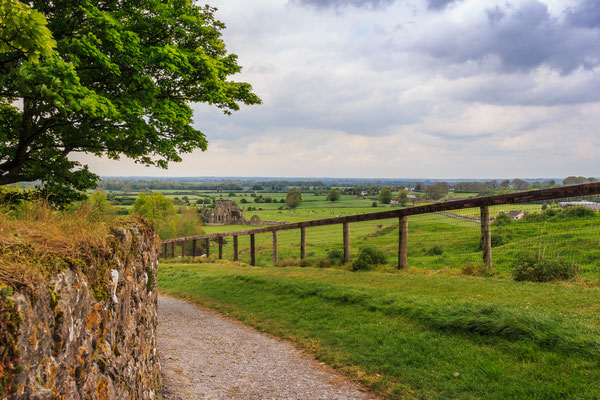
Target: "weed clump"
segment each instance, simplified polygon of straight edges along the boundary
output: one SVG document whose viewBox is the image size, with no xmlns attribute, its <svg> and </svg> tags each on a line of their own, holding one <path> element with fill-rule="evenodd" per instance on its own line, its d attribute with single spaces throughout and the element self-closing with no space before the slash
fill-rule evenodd
<svg viewBox="0 0 600 400">
<path fill-rule="evenodd" d="M 371 266 L 381 265 L 385 264 L 386 260 L 385 258 L 385 254 L 379 250 L 373 247 L 364 247 L 359 250 L 358 258 L 352 263 L 351 268 L 353 271 L 362 270 L 368 270 Z"/>
<path fill-rule="evenodd" d="M 299 266 L 302 267 L 308 267 L 312 266 L 312 262 L 306 259 L 304 259 L 300 261 Z"/>
<path fill-rule="evenodd" d="M 442 255 L 444 251 L 442 246 L 436 244 L 426 250 L 426 254 L 429 255 Z"/>
<path fill-rule="evenodd" d="M 558 256 L 551 257 L 547 257 L 543 255 L 530 254 L 526 254 L 521 256 L 517 264 L 512 271 L 513 278 L 517 281 L 546 282 L 561 280 L 569 280 L 575 278 L 578 274 L 580 267 L 575 263 Z"/>
<path fill-rule="evenodd" d="M 491 271 L 482 263 L 466 263 L 461 266 L 461 273 L 462 275 L 487 277 L 491 275 Z"/>
<path fill-rule="evenodd" d="M 344 254 L 342 250 L 338 249 L 330 249 L 327 253 L 327 259 L 333 264 L 340 263 L 342 262 L 344 258 Z"/>
</svg>

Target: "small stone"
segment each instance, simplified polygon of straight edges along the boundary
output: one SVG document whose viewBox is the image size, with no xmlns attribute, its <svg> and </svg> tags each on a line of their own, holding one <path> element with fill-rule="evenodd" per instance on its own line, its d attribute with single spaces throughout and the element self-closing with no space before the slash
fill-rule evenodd
<svg viewBox="0 0 600 400">
<path fill-rule="evenodd" d="M 459 377 L 460 375 L 460 373 L 458 372 L 454 372 L 453 375 L 455 377 Z"/>
</svg>

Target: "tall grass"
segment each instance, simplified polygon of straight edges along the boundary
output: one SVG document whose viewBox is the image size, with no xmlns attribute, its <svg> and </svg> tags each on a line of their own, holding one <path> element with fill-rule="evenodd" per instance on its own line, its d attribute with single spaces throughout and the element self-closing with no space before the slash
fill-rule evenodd
<svg viewBox="0 0 600 400">
<path fill-rule="evenodd" d="M 117 226 L 135 220 L 134 218 L 117 218 L 113 216 L 98 216 L 90 206 L 84 203 L 66 210 L 57 209 L 43 200 L 22 202 L 16 205 L 0 208 L 0 281 L 18 289 L 30 289 L 36 284 L 44 281 L 49 277 L 66 268 L 80 268 L 94 280 L 98 280 L 97 269 L 106 264 L 110 245 L 110 232 Z"/>
</svg>

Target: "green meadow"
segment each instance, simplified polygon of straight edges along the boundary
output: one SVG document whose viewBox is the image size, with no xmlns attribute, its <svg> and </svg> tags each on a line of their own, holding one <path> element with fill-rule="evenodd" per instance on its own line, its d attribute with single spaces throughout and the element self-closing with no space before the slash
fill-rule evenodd
<svg viewBox="0 0 600 400">
<path fill-rule="evenodd" d="M 506 275 L 523 254 L 539 254 L 566 258 L 575 262 L 580 266 L 580 274 L 585 277 L 600 278 L 600 216 L 578 218 L 558 216 L 541 218 L 541 205 L 505 205 L 491 207 L 491 215 L 497 217 L 498 213 L 516 210 L 531 212 L 530 217 L 504 225 L 492 224 L 493 263 L 495 272 Z M 466 265 L 476 265 L 481 263 L 480 238 L 479 209 L 467 209 L 445 214 L 426 214 L 409 217 L 408 256 L 408 267 L 427 269 L 448 269 L 459 270 Z M 374 247 L 386 254 L 386 264 L 378 268 L 390 271 L 397 265 L 398 225 L 396 218 L 350 224 L 351 255 L 353 259 L 362 247 Z M 325 262 L 331 249 L 342 250 L 342 225 L 307 228 L 307 258 L 302 265 L 325 266 L 334 266 L 339 261 Z M 294 222 L 371 212 L 372 208 L 323 208 L 321 209 L 265 210 L 256 212 L 262 219 Z M 278 231 L 278 261 L 287 264 L 300 263 L 300 229 Z M 273 264 L 271 233 L 256 234 L 256 265 L 265 266 Z M 249 264 L 249 236 L 239 236 L 239 260 Z M 230 226 L 203 226 L 205 233 L 246 230 L 253 228 L 242 225 Z M 225 237 L 223 258 L 232 260 L 233 256 L 232 237 Z M 214 240 L 211 245 L 211 254 L 216 254 L 218 244 Z"/>
<path fill-rule="evenodd" d="M 591 285 L 523 283 L 505 279 L 468 277 L 414 268 L 401 272 L 352 272 L 340 269 L 291 267 L 283 268 L 241 266 L 226 262 L 222 264 L 192 264 L 162 263 L 159 268 L 159 286 L 162 293 L 187 299 L 219 310 L 261 330 L 292 340 L 319 359 L 362 382 L 385 398 L 396 399 L 598 399 L 600 393 L 600 289 Z"/>
</svg>

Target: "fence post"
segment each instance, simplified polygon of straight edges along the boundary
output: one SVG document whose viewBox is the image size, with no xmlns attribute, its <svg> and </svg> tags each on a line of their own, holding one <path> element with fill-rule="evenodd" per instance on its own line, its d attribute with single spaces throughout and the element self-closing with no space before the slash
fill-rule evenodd
<svg viewBox="0 0 600 400">
<path fill-rule="evenodd" d="M 198 240 L 194 239 L 192 241 L 192 257 L 196 257 L 197 249 L 197 241 Z"/>
<path fill-rule="evenodd" d="M 408 238 L 408 216 L 403 216 L 399 218 L 399 238 L 398 261 L 398 269 L 407 269 L 407 260 Z"/>
<path fill-rule="evenodd" d="M 219 249 L 218 258 L 221 259 L 222 259 L 223 255 L 223 237 L 221 236 L 219 236 Z"/>
<path fill-rule="evenodd" d="M 171 258 L 174 258 L 175 256 L 175 242 L 171 242 Z"/>
<path fill-rule="evenodd" d="M 305 227 L 301 227 L 301 258 L 303 261 L 306 257 L 306 229 Z"/>
<path fill-rule="evenodd" d="M 346 263 L 350 262 L 350 234 L 349 223 L 345 222 L 344 224 L 343 222 L 343 234 L 344 256 L 344 262 Z"/>
<path fill-rule="evenodd" d="M 238 237 L 239 236 L 235 235 L 233 237 L 233 261 L 238 261 Z"/>
<path fill-rule="evenodd" d="M 250 265 L 255 266 L 255 234 L 250 234 Z"/>
<path fill-rule="evenodd" d="M 273 264 L 275 265 L 278 261 L 278 236 L 277 231 L 274 231 L 272 232 L 273 236 Z"/>
<path fill-rule="evenodd" d="M 481 208 L 481 239 L 483 254 L 483 260 L 486 267 L 490 270 L 492 269 L 492 256 L 491 235 L 491 231 L 490 216 L 489 207 L 485 206 Z"/>
<path fill-rule="evenodd" d="M 165 243 L 163 245 L 163 255 L 166 260 L 168 257 L 168 245 L 169 244 Z"/>
<path fill-rule="evenodd" d="M 205 252 L 207 259 L 210 255 L 210 238 L 207 238 L 206 241 L 206 250 Z"/>
</svg>

